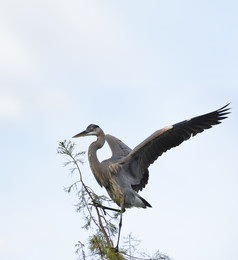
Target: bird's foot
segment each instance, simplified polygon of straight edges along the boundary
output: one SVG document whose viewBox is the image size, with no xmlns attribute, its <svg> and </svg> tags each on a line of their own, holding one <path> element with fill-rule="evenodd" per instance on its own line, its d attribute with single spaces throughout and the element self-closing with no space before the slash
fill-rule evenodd
<svg viewBox="0 0 238 260">
<path fill-rule="evenodd" d="M 119 251 L 117 245 L 115 248 L 111 248 L 112 252 L 114 253 L 118 253 Z"/>
</svg>

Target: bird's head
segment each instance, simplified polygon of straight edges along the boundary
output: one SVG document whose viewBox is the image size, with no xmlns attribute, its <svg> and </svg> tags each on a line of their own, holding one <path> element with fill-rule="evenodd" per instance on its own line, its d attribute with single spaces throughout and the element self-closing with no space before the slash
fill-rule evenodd
<svg viewBox="0 0 238 260">
<path fill-rule="evenodd" d="M 73 138 L 75 138 L 83 136 L 95 135 L 98 136 L 100 131 L 100 130 L 99 126 L 92 124 L 90 124 L 86 129 L 86 130 L 72 137 Z"/>
</svg>

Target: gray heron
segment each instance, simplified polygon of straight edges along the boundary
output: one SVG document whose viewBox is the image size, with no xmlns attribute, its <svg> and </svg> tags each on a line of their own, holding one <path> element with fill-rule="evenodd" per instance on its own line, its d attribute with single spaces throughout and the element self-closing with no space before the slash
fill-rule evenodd
<svg viewBox="0 0 238 260">
<path fill-rule="evenodd" d="M 155 132 L 133 149 L 130 148 L 120 140 L 113 136 L 104 134 L 103 130 L 98 126 L 94 124 L 89 125 L 86 130 L 72 137 L 74 138 L 84 136 L 96 136 L 97 140 L 90 144 L 88 151 L 88 156 L 91 169 L 99 185 L 105 188 L 111 198 L 121 209 L 118 238 L 116 249 L 118 249 L 119 240 L 122 221 L 122 214 L 126 208 L 137 207 L 142 208 L 151 207 L 151 205 L 137 193 L 145 187 L 148 182 L 149 174 L 148 167 L 161 155 L 168 150 L 179 145 L 184 141 L 210 128 L 214 125 L 220 124 L 223 119 L 227 118 L 230 109 L 227 104 L 221 108 L 212 112 L 186 120 L 170 126 L 165 127 Z M 112 152 L 111 158 L 100 162 L 97 157 L 97 150 L 103 147 L 106 140 Z"/>
</svg>

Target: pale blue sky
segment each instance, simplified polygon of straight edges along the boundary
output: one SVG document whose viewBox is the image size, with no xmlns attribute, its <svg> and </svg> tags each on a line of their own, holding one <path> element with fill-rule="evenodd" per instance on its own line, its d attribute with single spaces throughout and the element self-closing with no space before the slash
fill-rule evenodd
<svg viewBox="0 0 238 260">
<path fill-rule="evenodd" d="M 74 245 L 80 240 L 84 243 L 86 236 L 81 229 L 82 221 L 74 209 L 75 197 L 63 193 L 63 187 L 75 181 L 62 166 L 64 158 L 56 154 L 58 143 L 85 129 L 89 123 L 99 124 L 105 132 L 118 137 L 132 148 L 156 130 L 163 127 L 219 108 L 231 101 L 232 115 L 221 124 L 166 153 L 150 167 L 150 181 L 141 195 L 153 205 L 152 209 L 130 209 L 124 215 L 122 237 L 131 232 L 143 241 L 141 247 L 152 252 L 158 249 L 177 260 L 225 260 L 236 260 L 238 256 L 237 242 L 238 238 L 238 172 L 236 163 L 238 151 L 237 147 L 238 63 L 238 36 L 237 1 L 83 1 L 25 0 L 21 1 L 9 0 L 0 3 L 0 129 L 1 133 L 0 200 L 0 258 L 5 260 L 50 259 L 65 260 L 76 258 Z M 98 194 L 106 194 L 93 179 L 86 156 L 82 170 L 85 178 Z M 85 151 L 93 138 L 76 139 L 78 151 Z M 110 156 L 110 151 L 106 148 L 98 154 L 101 160 Z"/>
</svg>

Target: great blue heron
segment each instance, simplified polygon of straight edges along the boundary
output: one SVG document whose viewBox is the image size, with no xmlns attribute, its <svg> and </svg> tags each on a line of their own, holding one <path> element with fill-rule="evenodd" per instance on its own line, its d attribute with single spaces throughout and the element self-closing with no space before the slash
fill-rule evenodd
<svg viewBox="0 0 238 260">
<path fill-rule="evenodd" d="M 179 145 L 184 141 L 189 139 L 190 137 L 202 132 L 206 129 L 210 128 L 214 125 L 221 123 L 220 121 L 228 117 L 224 116 L 230 113 L 227 105 L 213 112 L 202 115 L 161 129 L 155 132 L 132 150 L 128 146 L 118 139 L 110 135 L 105 135 L 103 131 L 99 126 L 92 124 L 88 126 L 86 130 L 72 137 L 75 137 L 88 136 L 93 135 L 97 136 L 97 140 L 90 145 L 88 151 L 89 162 L 92 171 L 99 185 L 105 187 L 109 195 L 114 202 L 121 207 L 121 215 L 120 219 L 118 239 L 116 248 L 118 248 L 120 233 L 122 222 L 122 212 L 124 212 L 126 208 L 137 207 L 142 208 L 151 207 L 151 205 L 137 193 L 147 185 L 149 176 L 148 167 L 161 155 L 168 150 Z M 97 150 L 101 148 L 104 144 L 106 140 L 110 147 L 112 152 L 112 158 L 100 162 L 97 157 Z"/>
</svg>

